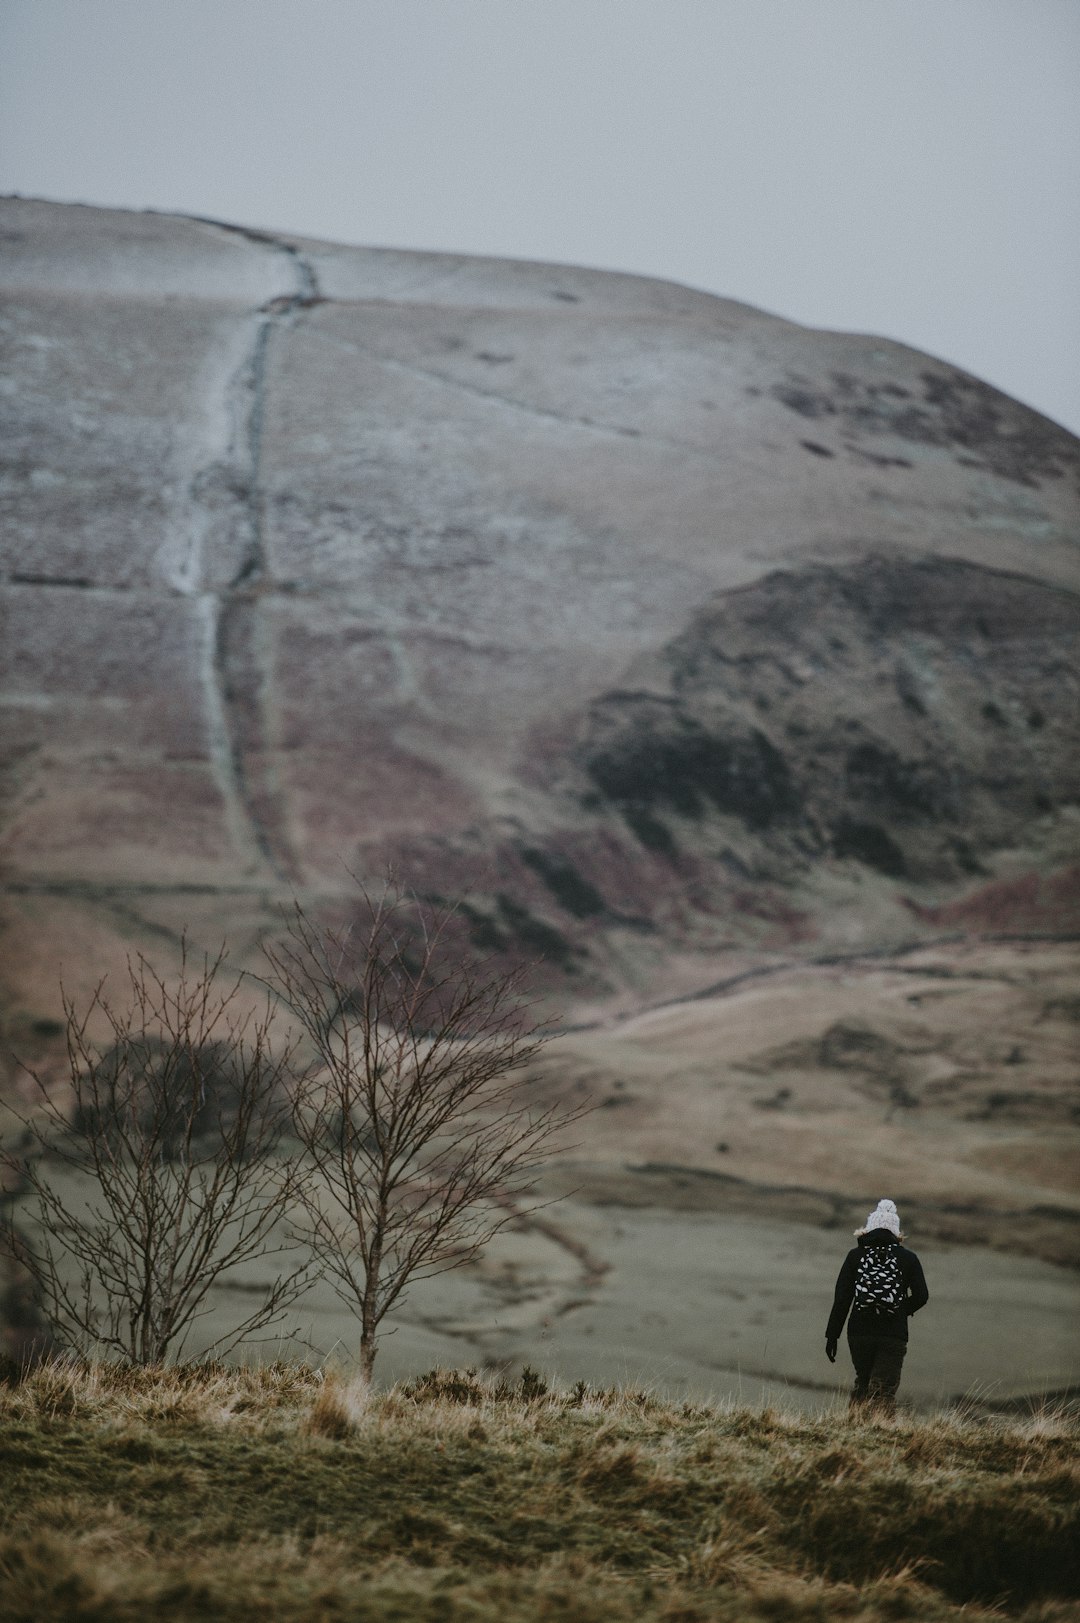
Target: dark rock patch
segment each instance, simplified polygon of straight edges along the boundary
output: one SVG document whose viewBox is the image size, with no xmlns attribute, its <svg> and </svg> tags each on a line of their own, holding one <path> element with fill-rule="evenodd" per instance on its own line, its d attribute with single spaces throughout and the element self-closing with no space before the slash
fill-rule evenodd
<svg viewBox="0 0 1080 1623">
<path fill-rule="evenodd" d="M 621 809 L 627 825 L 640 843 L 649 851 L 672 861 L 678 856 L 678 846 L 668 826 L 643 807 L 631 803 L 624 803 Z"/>
<path fill-rule="evenodd" d="M 883 815 L 893 820 L 928 819 L 945 816 L 951 808 L 946 773 L 931 761 L 914 761 L 902 759 L 897 752 L 878 742 L 864 740 L 849 751 L 845 763 L 846 790 L 854 801 L 870 803 Z"/>
<path fill-rule="evenodd" d="M 564 970 L 572 970 L 580 954 L 556 928 L 534 914 L 513 897 L 504 893 L 500 893 L 496 896 L 502 939 L 510 938 L 518 948 Z"/>
<path fill-rule="evenodd" d="M 832 848 L 835 855 L 840 858 L 850 857 L 891 878 L 902 878 L 908 873 L 903 851 L 885 829 L 879 825 L 843 818 L 838 823 L 833 835 Z"/>
<path fill-rule="evenodd" d="M 837 371 L 815 380 L 796 373 L 771 388 L 774 398 L 805 420 L 818 421 L 831 418 L 853 442 L 845 446 L 852 455 L 885 466 L 911 467 L 909 460 L 868 451 L 857 443 L 860 437 L 890 436 L 926 446 L 953 449 L 962 465 L 981 468 L 1013 482 L 1037 489 L 1040 480 L 1061 478 L 1080 463 L 1075 439 L 1066 430 L 972 376 L 954 370 L 925 368 L 919 375 L 920 395 L 891 383 L 871 383 Z"/>
<path fill-rule="evenodd" d="M 521 853 L 522 860 L 538 875 L 561 906 L 574 917 L 585 918 L 597 916 L 605 911 L 605 902 L 597 888 L 587 880 L 569 860 L 558 853 L 537 848 L 524 848 Z"/>
<path fill-rule="evenodd" d="M 636 809 L 667 810 L 689 819 L 701 819 L 710 809 L 739 818 L 747 827 L 762 829 L 798 810 L 798 799 L 783 753 L 758 729 L 739 735 L 715 728 L 682 709 L 674 713 L 656 706 L 627 704 L 614 696 L 598 701 L 593 722 L 603 741 L 585 751 L 585 769 L 602 793 L 618 806 Z"/>
</svg>

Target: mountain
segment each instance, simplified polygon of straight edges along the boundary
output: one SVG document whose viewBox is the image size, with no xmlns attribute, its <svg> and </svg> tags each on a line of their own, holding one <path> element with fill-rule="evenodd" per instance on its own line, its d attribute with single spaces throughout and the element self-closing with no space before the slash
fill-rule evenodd
<svg viewBox="0 0 1080 1623">
<path fill-rule="evenodd" d="M 0 206 L 5 343 L 3 514 L 3 1002 L 48 1018 L 57 962 L 111 961 L 118 941 L 229 935 L 243 954 L 291 893 L 332 909 L 351 892 L 346 867 L 375 882 L 389 864 L 420 891 L 461 898 L 473 942 L 511 955 L 543 956 L 556 993 L 576 1006 L 696 985 L 732 954 L 879 949 L 943 930 L 1071 931 L 1077 918 L 1080 441 L 945 362 L 876 338 L 810 331 L 754 309 L 671 285 L 575 268 L 335 246 L 199 220 L 7 199 Z"/>
</svg>

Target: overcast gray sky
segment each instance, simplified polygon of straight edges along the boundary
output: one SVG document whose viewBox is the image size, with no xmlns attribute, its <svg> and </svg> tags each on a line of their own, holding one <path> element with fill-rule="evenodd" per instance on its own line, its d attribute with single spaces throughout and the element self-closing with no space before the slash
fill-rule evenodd
<svg viewBox="0 0 1080 1623">
<path fill-rule="evenodd" d="M 0 190 L 69 201 L 182 211 L 353 242 L 572 262 L 683 281 L 815 325 L 886 334 L 962 365 L 1080 432 L 1080 7 L 1075 0 L 0 0 Z"/>
</svg>

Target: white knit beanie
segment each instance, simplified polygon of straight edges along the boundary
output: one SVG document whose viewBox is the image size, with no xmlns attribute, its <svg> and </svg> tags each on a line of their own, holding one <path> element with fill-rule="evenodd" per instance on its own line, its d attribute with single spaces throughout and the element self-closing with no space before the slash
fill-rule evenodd
<svg viewBox="0 0 1080 1623">
<path fill-rule="evenodd" d="M 873 1212 L 869 1214 L 864 1227 L 855 1231 L 857 1236 L 865 1234 L 877 1229 L 888 1229 L 899 1239 L 901 1231 L 899 1216 L 894 1202 L 888 1199 L 881 1199 Z"/>
</svg>

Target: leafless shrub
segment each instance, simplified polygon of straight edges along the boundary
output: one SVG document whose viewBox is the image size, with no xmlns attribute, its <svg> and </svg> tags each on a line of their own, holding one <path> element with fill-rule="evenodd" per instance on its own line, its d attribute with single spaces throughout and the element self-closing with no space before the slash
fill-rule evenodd
<svg viewBox="0 0 1080 1623">
<path fill-rule="evenodd" d="M 359 1361 L 364 1376 L 371 1375 L 379 1326 L 412 1281 L 462 1265 L 518 1212 L 517 1202 L 534 1191 L 537 1168 L 557 1133 L 581 1112 L 540 1098 L 523 1069 L 545 1040 L 522 994 L 522 972 L 465 961 L 449 944 L 452 911 L 422 908 L 390 885 L 379 900 L 364 896 L 365 923 L 353 931 L 319 931 L 298 906 L 282 942 L 268 950 L 272 985 L 307 1034 L 317 1059 L 297 1093 L 294 1126 L 315 1175 L 296 1186 L 303 1217 L 297 1230 L 342 1300 L 357 1311 L 360 1327 Z"/>
<path fill-rule="evenodd" d="M 37 1076 L 34 1109 L 18 1117 L 23 1129 L 21 1145 L 0 1153 L 22 1197 L 18 1214 L 6 1220 L 6 1243 L 28 1272 L 60 1343 L 84 1355 L 105 1351 L 135 1365 L 157 1364 L 182 1353 L 194 1324 L 210 1310 L 209 1293 L 235 1269 L 257 1257 L 281 1257 L 285 1248 L 272 1245 L 273 1231 L 296 1184 L 298 1157 L 288 1138 L 290 1044 L 274 1045 L 270 1004 L 257 1013 L 243 1007 L 240 978 L 227 974 L 224 951 L 194 968 L 185 949 L 179 980 L 170 984 L 141 956 L 129 961 L 128 1002 L 123 1008 L 108 999 L 102 982 L 81 1014 L 65 996 L 69 1099 L 59 1099 Z M 205 1350 L 217 1356 L 274 1325 L 307 1283 L 304 1266 L 279 1270 L 257 1295 L 254 1306 Z M 102 1022 L 112 1037 L 103 1052 L 88 1033 Z"/>
</svg>

